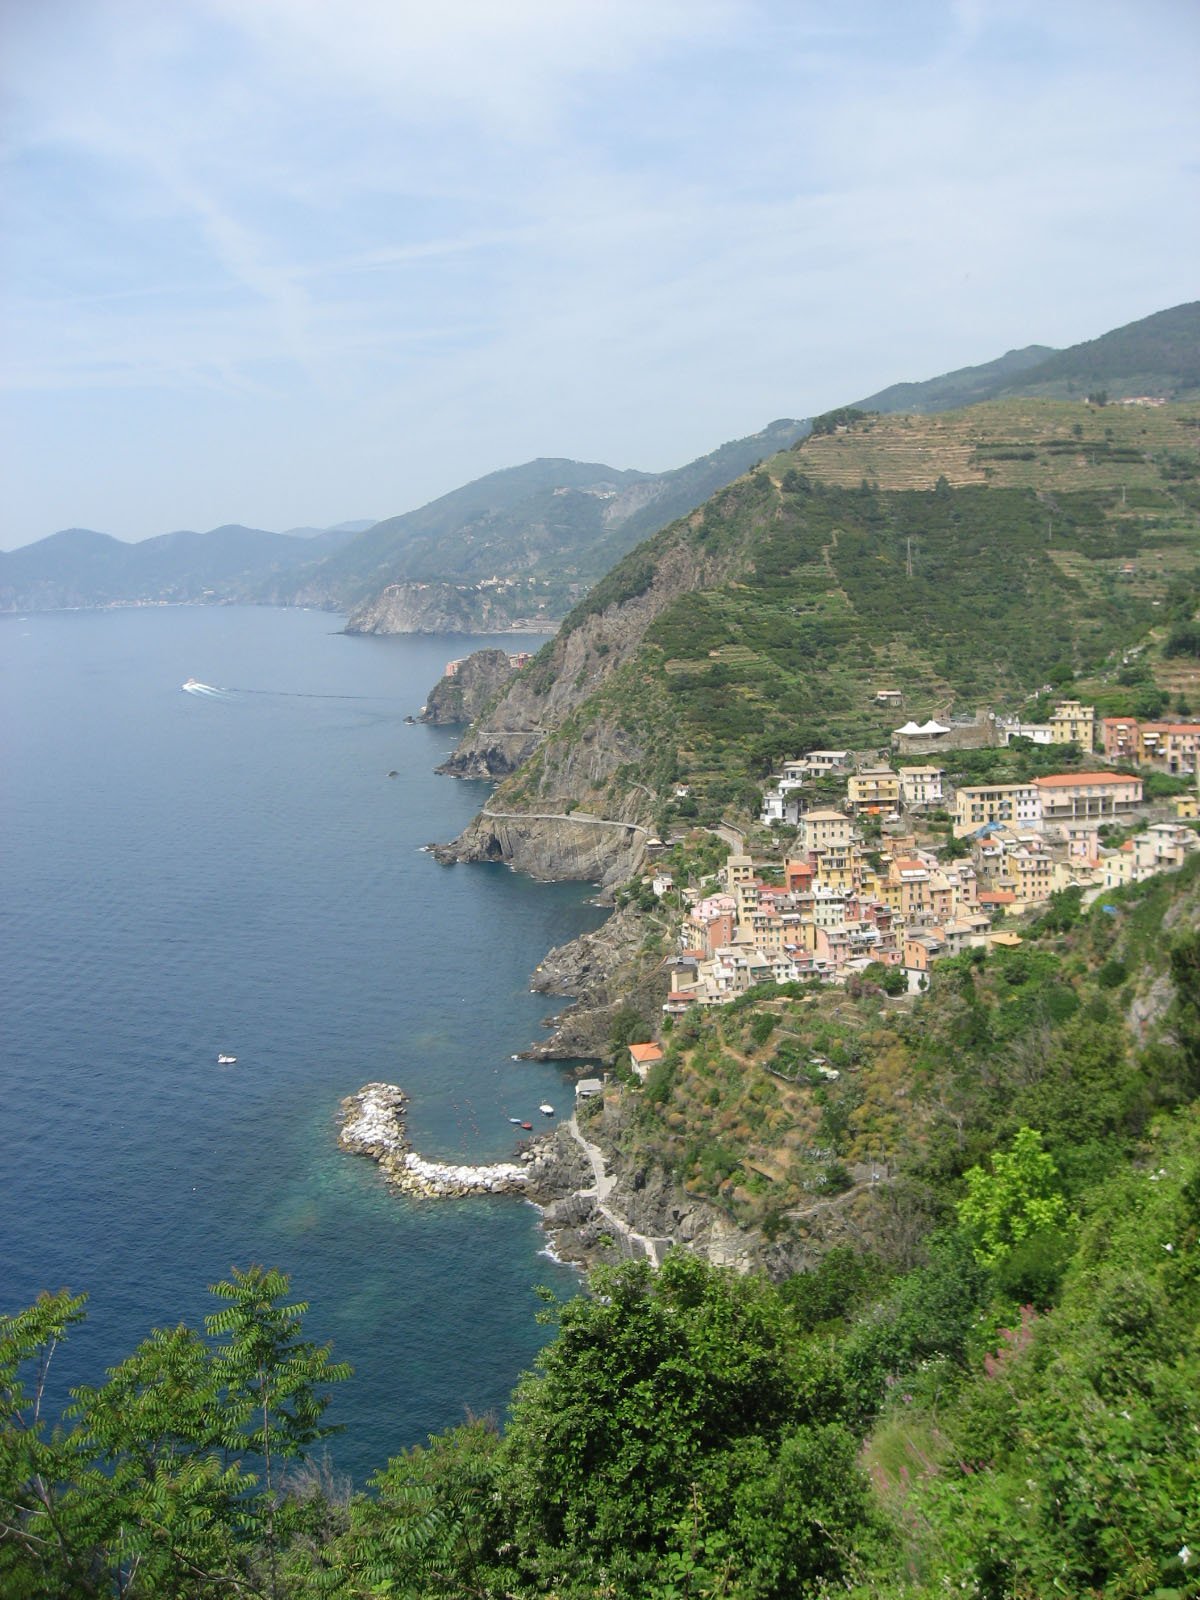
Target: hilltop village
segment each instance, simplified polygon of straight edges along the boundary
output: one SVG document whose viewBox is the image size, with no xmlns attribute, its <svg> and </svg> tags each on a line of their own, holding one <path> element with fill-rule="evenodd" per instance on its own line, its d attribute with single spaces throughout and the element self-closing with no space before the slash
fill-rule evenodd
<svg viewBox="0 0 1200 1600">
<path fill-rule="evenodd" d="M 1181 866 L 1200 843 L 1196 781 L 1200 723 L 1139 722 L 1114 716 L 1097 720 L 1093 707 L 1064 699 L 1043 724 L 983 716 L 970 723 L 908 722 L 892 734 L 892 763 L 883 763 L 878 751 L 814 749 L 786 762 L 764 791 L 760 821 L 784 846 L 778 854 L 733 850 L 717 874 L 684 883 L 663 865 L 643 882 L 659 900 L 677 902 L 683 914 L 679 952 L 670 958 L 671 989 L 662 1011 L 674 1017 L 693 1007 L 726 1005 L 759 984 L 812 981 L 838 985 L 862 974 L 893 994 L 922 992 L 936 960 L 972 947 L 1021 945 L 1016 919 L 1063 891 L 1077 890 L 1084 907 L 1105 892 Z M 1018 782 L 950 782 L 939 752 L 1011 744 L 1018 739 L 1062 753 L 1061 768 Z M 1154 787 L 1179 791 L 1164 798 L 1146 797 L 1149 774 L 1174 780 Z M 642 1076 L 653 1061 L 634 1059 Z"/>
</svg>

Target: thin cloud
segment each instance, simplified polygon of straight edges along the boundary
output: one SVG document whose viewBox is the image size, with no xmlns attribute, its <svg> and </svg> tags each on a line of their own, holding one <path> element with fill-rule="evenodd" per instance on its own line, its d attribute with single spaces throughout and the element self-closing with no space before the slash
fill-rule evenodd
<svg viewBox="0 0 1200 1600">
<path fill-rule="evenodd" d="M 143 532 L 238 518 L 264 526 L 341 520 L 350 501 L 396 512 L 489 468 L 537 453 L 665 467 L 761 425 L 1031 342 L 1064 344 L 1195 294 L 1198 8 L 921 0 L 834 12 L 785 0 L 458 0 L 440 9 L 382 0 L 60 0 L 8 12 L 9 544 L 76 520 Z M 86 493 L 89 451 L 99 506 L 71 499 L 45 464 L 54 444 L 75 453 L 70 496 Z"/>
</svg>

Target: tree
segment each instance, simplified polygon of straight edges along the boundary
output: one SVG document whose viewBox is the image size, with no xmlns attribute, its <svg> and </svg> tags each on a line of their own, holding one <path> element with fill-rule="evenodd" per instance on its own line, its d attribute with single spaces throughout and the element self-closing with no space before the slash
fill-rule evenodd
<svg viewBox="0 0 1200 1600">
<path fill-rule="evenodd" d="M 787 1582 L 788 1571 L 806 1579 L 840 1574 L 848 1524 L 866 1515 L 864 1486 L 837 1425 L 842 1399 L 835 1367 L 824 1348 L 802 1346 L 780 1294 L 763 1280 L 724 1274 L 693 1255 L 672 1252 L 656 1274 L 643 1261 L 592 1273 L 593 1294 L 561 1307 L 559 1336 L 542 1356 L 542 1371 L 519 1388 L 505 1447 L 504 1491 L 525 1570 L 548 1584 L 565 1570 L 574 1573 L 579 1595 L 600 1592 L 604 1578 L 614 1594 L 643 1595 L 679 1561 L 712 1561 L 719 1549 L 734 1582 L 723 1592 L 783 1596 L 810 1592 Z M 767 1538 L 778 1512 L 777 1495 L 797 1499 L 788 1521 Z M 749 1479 L 768 1472 L 759 1496 Z"/>
<path fill-rule="evenodd" d="M 1002 1260 L 1015 1245 L 1032 1233 L 1064 1225 L 1067 1220 L 1067 1204 L 1059 1186 L 1058 1172 L 1052 1157 L 1042 1147 L 1042 1133 L 1023 1126 L 1016 1135 L 1009 1153 L 998 1152 L 993 1156 L 991 1173 L 976 1165 L 964 1174 L 968 1194 L 956 1205 L 959 1220 L 971 1239 L 976 1260 L 991 1266 Z"/>
<path fill-rule="evenodd" d="M 83 1316 L 83 1296 L 53 1295 L 0 1322 L 0 1588 L 6 1600 L 77 1600 L 104 1595 L 200 1600 L 233 1594 L 276 1596 L 281 1592 L 278 1561 L 283 1539 L 303 1530 L 311 1507 L 279 1494 L 279 1467 L 334 1430 L 320 1421 L 329 1399 L 317 1389 L 349 1375 L 347 1366 L 331 1362 L 329 1349 L 299 1337 L 304 1303 L 285 1304 L 289 1278 L 254 1266 L 212 1289 L 227 1305 L 206 1321 L 215 1346 L 185 1326 L 155 1331 L 99 1385 L 75 1388 L 63 1424 L 48 1432 L 42 1406 L 48 1368 L 58 1343 Z M 252 1468 L 263 1461 L 263 1480 Z"/>
<path fill-rule="evenodd" d="M 302 1320 L 308 1309 L 307 1302 L 284 1303 L 291 1284 L 287 1273 L 253 1266 L 244 1272 L 234 1267 L 231 1279 L 211 1285 L 211 1292 L 226 1303 L 224 1309 L 205 1318 L 207 1334 L 222 1340 L 210 1357 L 221 1443 L 227 1453 L 259 1455 L 263 1462 L 263 1532 L 275 1590 L 275 1566 L 282 1527 L 276 1493 L 279 1465 L 303 1456 L 309 1446 L 340 1429 L 321 1422 L 331 1396 L 318 1390 L 349 1377 L 351 1368 L 345 1363 L 333 1363 L 329 1345 L 320 1346 L 301 1337 Z"/>
</svg>

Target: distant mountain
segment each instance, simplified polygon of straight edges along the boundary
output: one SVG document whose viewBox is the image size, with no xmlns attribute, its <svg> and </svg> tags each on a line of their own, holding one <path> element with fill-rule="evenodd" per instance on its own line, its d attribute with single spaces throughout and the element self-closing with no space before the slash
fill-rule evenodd
<svg viewBox="0 0 1200 1600">
<path fill-rule="evenodd" d="M 991 363 L 965 368 L 923 382 L 895 384 L 853 404 L 862 410 L 923 413 L 954 409 L 988 400 L 1021 397 L 1072 399 L 1103 391 L 1113 400 L 1143 396 L 1172 400 L 1189 400 L 1200 396 L 1200 300 L 1165 310 L 1064 350 L 1035 345 L 1012 351 Z"/>
<path fill-rule="evenodd" d="M 328 528 L 321 528 L 307 525 L 283 530 L 290 537 L 311 539 L 326 535 L 334 535 L 349 536 L 361 533 L 374 526 L 378 519 L 370 518 L 345 521 Z"/>
<path fill-rule="evenodd" d="M 57 609 L 127 604 L 245 598 L 275 574 L 321 560 L 354 535 L 347 531 L 321 530 L 306 538 L 236 525 L 225 525 L 205 533 L 182 529 L 132 544 L 89 529 L 68 529 L 12 552 L 0 552 L 0 611 Z"/>
<path fill-rule="evenodd" d="M 168 534 L 133 546 L 87 530 L 71 529 L 11 554 L 0 554 L 0 609 L 32 609 L 174 600 L 244 600 L 267 604 L 304 604 L 348 611 L 350 632 L 457 631 L 556 624 L 608 571 L 641 541 L 702 505 L 758 462 L 789 447 L 809 433 L 808 422 L 783 419 L 675 470 L 656 473 L 546 457 L 487 475 L 413 511 L 376 522 L 359 519 L 321 530 L 299 527 L 282 534 L 237 527 Z M 1141 396 L 1167 400 L 1200 399 L 1200 301 L 1161 312 L 1065 350 L 1035 345 L 922 382 L 896 384 L 856 403 L 866 411 L 934 413 L 1015 397 L 1078 400 L 1104 391 L 1113 401 Z"/>
<path fill-rule="evenodd" d="M 803 437 L 808 424 L 783 418 L 755 434 L 733 441 L 682 467 L 658 474 L 546 457 L 484 477 L 413 512 L 382 521 L 293 585 L 286 578 L 272 586 L 271 598 L 353 608 L 348 628 L 356 632 L 461 631 L 557 619 L 617 560 L 644 537 L 691 510 L 752 465 Z"/>
<path fill-rule="evenodd" d="M 781 420 L 677 469 L 656 473 L 546 457 L 487 475 L 413 511 L 377 522 L 363 519 L 320 530 L 302 526 L 281 533 L 229 526 L 203 534 L 179 531 L 132 545 L 89 530 L 68 530 L 0 558 L 0 611 L 174 601 L 249 601 L 266 604 L 300 604 L 352 611 L 351 632 L 465 632 L 520 623 L 553 626 L 607 569 L 643 537 L 691 510 L 752 465 L 803 437 L 807 423 Z"/>
</svg>

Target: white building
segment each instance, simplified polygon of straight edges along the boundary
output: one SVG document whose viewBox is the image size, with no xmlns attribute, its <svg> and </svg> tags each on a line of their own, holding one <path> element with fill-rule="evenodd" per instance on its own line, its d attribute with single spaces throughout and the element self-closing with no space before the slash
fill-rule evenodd
<svg viewBox="0 0 1200 1600">
<path fill-rule="evenodd" d="M 934 766 L 899 767 L 902 800 L 905 807 L 925 805 L 940 805 L 944 799 L 944 769 Z"/>
</svg>

